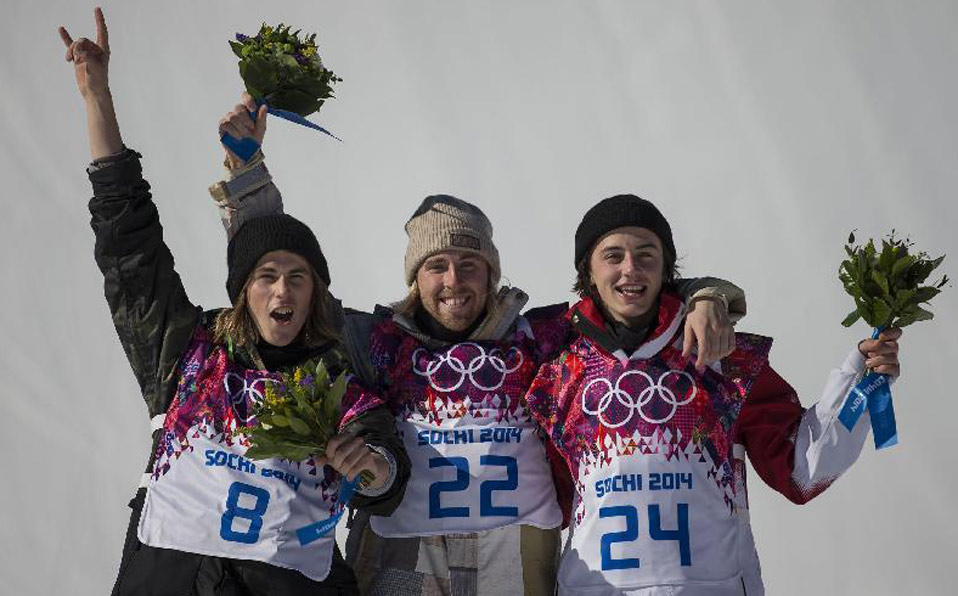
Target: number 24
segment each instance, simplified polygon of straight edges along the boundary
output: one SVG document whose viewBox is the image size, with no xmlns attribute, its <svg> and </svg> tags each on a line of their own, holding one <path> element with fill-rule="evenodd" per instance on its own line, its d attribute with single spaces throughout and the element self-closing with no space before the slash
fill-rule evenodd
<svg viewBox="0 0 958 596">
<path fill-rule="evenodd" d="M 600 542 L 602 571 L 640 568 L 640 558 L 628 558 L 614 559 L 611 554 L 611 548 L 614 543 L 635 541 L 639 535 L 639 516 L 636 507 L 629 505 L 603 507 L 599 509 L 599 518 L 624 517 L 626 522 L 626 530 L 619 532 L 609 532 L 603 535 Z M 660 506 L 656 504 L 648 504 L 649 534 L 653 541 L 677 541 L 679 545 L 680 560 L 681 566 L 691 566 L 691 559 L 688 514 L 688 503 L 677 503 L 677 528 L 673 530 L 663 530 L 661 526 Z"/>
</svg>

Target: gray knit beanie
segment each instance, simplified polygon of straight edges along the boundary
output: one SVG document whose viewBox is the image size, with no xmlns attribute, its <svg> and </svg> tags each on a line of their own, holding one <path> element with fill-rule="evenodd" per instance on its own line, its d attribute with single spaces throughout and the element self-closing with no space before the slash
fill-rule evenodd
<svg viewBox="0 0 958 596">
<path fill-rule="evenodd" d="M 484 259 L 490 267 L 491 283 L 493 287 L 497 285 L 501 275 L 499 254 L 492 240 L 493 228 L 485 214 L 475 205 L 448 195 L 433 195 L 425 199 L 406 223 L 405 230 L 409 238 L 405 258 L 405 276 L 407 285 L 411 286 L 422 263 L 433 254 L 448 250 L 459 250 L 473 253 Z"/>
</svg>

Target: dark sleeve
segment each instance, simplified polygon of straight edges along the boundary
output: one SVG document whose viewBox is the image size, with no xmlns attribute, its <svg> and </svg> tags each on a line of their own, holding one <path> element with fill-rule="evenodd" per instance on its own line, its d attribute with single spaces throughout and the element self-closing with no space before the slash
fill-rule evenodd
<svg viewBox="0 0 958 596">
<path fill-rule="evenodd" d="M 174 270 L 173 258 L 163 239 L 163 234 L 156 207 L 151 198 L 149 185 L 143 178 L 138 153 L 128 150 L 107 162 L 95 164 L 88 170 L 94 194 L 90 201 L 91 225 L 95 234 L 95 259 L 104 277 L 105 294 L 117 333 L 133 370 L 151 417 L 166 413 L 172 394 L 173 372 L 179 356 L 185 349 L 199 320 L 200 310 L 189 302 L 179 277 Z"/>
<path fill-rule="evenodd" d="M 822 491 L 826 487 L 800 487 L 793 478 L 795 462 L 795 437 L 803 416 L 804 410 L 794 389 L 771 368 L 767 363 L 753 385 L 736 423 L 736 441 L 743 444 L 754 469 L 766 484 L 793 502 L 803 504 Z"/>
<path fill-rule="evenodd" d="M 353 497 L 351 505 L 375 515 L 388 516 L 396 509 L 402 500 L 410 474 L 411 464 L 402 441 L 396 433 L 395 418 L 385 406 L 380 406 L 355 417 L 344 426 L 343 431 L 352 433 L 363 438 L 366 444 L 386 450 L 393 456 L 396 467 L 396 474 L 393 484 L 384 494 L 374 497 L 364 496 L 357 492 Z"/>
</svg>

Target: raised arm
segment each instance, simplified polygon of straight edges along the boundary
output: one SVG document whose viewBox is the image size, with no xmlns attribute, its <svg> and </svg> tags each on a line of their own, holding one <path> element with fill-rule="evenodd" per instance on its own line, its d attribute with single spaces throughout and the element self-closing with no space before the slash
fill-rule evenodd
<svg viewBox="0 0 958 596">
<path fill-rule="evenodd" d="M 138 153 L 123 147 L 107 78 L 109 51 L 108 35 L 102 10 L 95 10 L 97 43 L 85 38 L 73 40 L 65 28 L 60 27 L 60 35 L 67 48 L 66 60 L 73 62 L 80 93 L 86 104 L 87 125 L 93 162 L 88 169 L 95 196 L 90 200 L 91 224 L 96 236 L 95 259 L 104 277 L 105 294 L 117 332 L 141 389 L 151 417 L 155 419 L 165 413 L 172 392 L 168 390 L 170 374 L 199 320 L 200 312 L 188 300 L 180 280 L 173 267 L 173 258 L 163 241 L 162 231 L 156 207 L 152 201 L 148 183 L 143 179 Z"/>
<path fill-rule="evenodd" d="M 219 210 L 222 222 L 229 238 L 248 220 L 259 216 L 283 212 L 282 197 L 266 167 L 262 150 L 257 151 L 249 161 L 245 162 L 224 146 L 226 157 L 224 164 L 226 168 L 225 179 L 210 186 L 210 193 Z M 220 120 L 219 135 L 226 133 L 238 139 L 249 137 L 262 144 L 266 131 L 266 105 L 258 107 L 252 97 L 244 92 L 239 103 Z M 255 120 L 250 116 L 256 114 Z"/>
<path fill-rule="evenodd" d="M 108 32 L 101 8 L 95 8 L 96 42 L 84 37 L 74 40 L 63 25 L 57 29 L 66 47 L 65 60 L 73 63 L 78 88 L 86 109 L 88 134 L 92 159 L 95 161 L 122 152 L 123 144 L 115 114 L 112 97 L 108 82 L 108 67 L 110 52 Z"/>
</svg>

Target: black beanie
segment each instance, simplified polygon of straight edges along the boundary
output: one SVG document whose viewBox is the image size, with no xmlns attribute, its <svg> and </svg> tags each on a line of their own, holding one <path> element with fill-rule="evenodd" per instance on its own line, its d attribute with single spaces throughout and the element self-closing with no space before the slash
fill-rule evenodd
<svg viewBox="0 0 958 596">
<path fill-rule="evenodd" d="M 248 277 L 261 257 L 268 252 L 279 250 L 287 250 L 304 258 L 313 268 L 321 280 L 328 286 L 330 282 L 328 267 L 318 242 L 310 228 L 290 215 L 284 214 L 273 214 L 252 219 L 246 222 L 229 241 L 227 252 L 228 276 L 226 287 L 231 303 L 236 303 Z"/>
<path fill-rule="evenodd" d="M 634 226 L 648 229 L 657 235 L 668 253 L 675 255 L 675 249 L 669 224 L 659 210 L 650 202 L 634 195 L 618 195 L 601 201 L 586 212 L 575 233 L 575 263 L 576 267 L 585 258 L 595 243 L 605 234 L 619 227 Z"/>
</svg>

